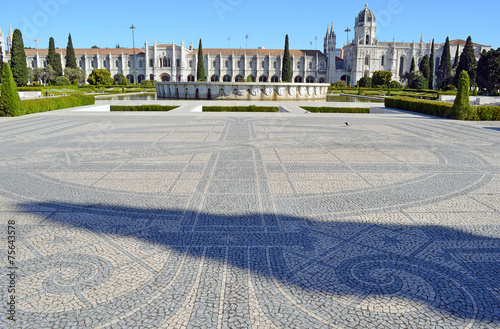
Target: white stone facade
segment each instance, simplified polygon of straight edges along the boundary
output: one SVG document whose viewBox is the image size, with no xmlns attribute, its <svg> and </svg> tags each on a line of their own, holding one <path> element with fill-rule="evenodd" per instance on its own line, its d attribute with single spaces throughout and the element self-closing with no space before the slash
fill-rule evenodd
<svg viewBox="0 0 500 329">
<path fill-rule="evenodd" d="M 412 58 L 415 58 L 417 68 L 422 58 L 431 53 L 431 43 L 424 43 L 423 36 L 419 42 L 379 42 L 376 35 L 377 20 L 374 14 L 367 6 L 355 18 L 354 39 L 341 50 L 337 48 L 336 35 L 333 26 L 327 29 L 323 52 L 315 50 L 290 50 L 292 62 L 292 82 L 297 83 L 305 82 L 312 83 L 335 82 L 339 80 L 346 80 L 353 86 L 364 76 L 372 76 L 375 71 L 381 70 L 392 71 L 394 80 L 401 81 L 402 75 L 409 71 Z M 89 76 L 93 69 L 103 68 L 109 71 L 113 78 L 122 73 L 131 81 L 140 82 L 144 80 L 186 82 L 195 80 L 197 67 L 197 49 L 186 47 L 183 40 L 178 46 L 173 40 L 171 44 L 157 44 L 155 39 L 153 45 L 149 45 L 146 38 L 144 48 L 75 49 L 78 64 Z M 281 82 L 283 49 L 225 49 L 203 48 L 204 64 L 207 80 L 214 82 L 236 82 L 240 80 L 259 82 Z M 26 49 L 28 67 L 42 67 L 46 65 L 47 49 Z M 445 43 L 435 45 L 435 70 L 437 71 Z M 465 40 L 454 40 L 450 42 L 453 62 L 457 47 L 464 48 Z M 490 50 L 492 47 L 475 44 L 477 58 L 483 50 Z M 61 56 L 63 67 L 65 67 L 65 49 L 56 49 Z M 343 60 L 336 56 L 343 52 Z M 9 60 L 9 53 L 3 59 Z"/>
</svg>

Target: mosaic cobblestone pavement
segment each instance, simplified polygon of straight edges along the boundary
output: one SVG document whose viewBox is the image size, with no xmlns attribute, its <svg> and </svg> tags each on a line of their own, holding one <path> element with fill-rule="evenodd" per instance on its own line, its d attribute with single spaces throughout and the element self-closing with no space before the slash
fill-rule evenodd
<svg viewBox="0 0 500 329">
<path fill-rule="evenodd" d="M 119 113 L 89 113 L 62 111 L 0 120 L 0 214 L 3 238 L 7 221 L 16 220 L 18 276 L 17 295 L 18 328 L 500 328 L 500 124 L 463 123 L 402 114 L 388 115 L 197 114 L 190 115 Z M 11 324 L 2 310 L 2 326 Z M 3 288 L 3 311 L 8 296 Z M 2 259 L 6 259 L 6 248 L 2 248 Z"/>
</svg>

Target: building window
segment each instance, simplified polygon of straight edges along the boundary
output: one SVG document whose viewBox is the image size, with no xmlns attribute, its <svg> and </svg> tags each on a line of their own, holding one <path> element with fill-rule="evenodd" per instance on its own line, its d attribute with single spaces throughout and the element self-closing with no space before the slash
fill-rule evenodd
<svg viewBox="0 0 500 329">
<path fill-rule="evenodd" d="M 262 75 L 264 76 L 259 77 L 259 82 L 268 82 L 268 80 L 267 76 Z"/>
<path fill-rule="evenodd" d="M 237 75 L 235 79 L 235 82 L 244 82 L 244 77 L 241 75 Z"/>
<path fill-rule="evenodd" d="M 149 61 L 149 66 L 152 67 L 154 66 L 154 61 L 155 60 L 151 59 Z"/>
<path fill-rule="evenodd" d="M 225 75 L 223 78 L 223 82 L 231 82 L 231 76 L 229 75 Z"/>
<path fill-rule="evenodd" d="M 141 69 L 144 65 L 144 64 L 143 60 L 140 60 L 139 62 L 139 66 Z"/>
<path fill-rule="evenodd" d="M 309 64 L 309 68 L 311 71 L 313 67 L 313 63 L 311 61 Z"/>
<path fill-rule="evenodd" d="M 300 62 L 298 62 L 297 65 L 297 69 L 300 69 Z"/>
<path fill-rule="evenodd" d="M 273 64 L 273 68 L 276 69 L 277 67 L 277 61 L 274 61 Z"/>
<path fill-rule="evenodd" d="M 130 69 L 131 66 L 131 62 L 132 61 L 128 60 L 128 64 L 127 64 Z"/>
<path fill-rule="evenodd" d="M 191 59 L 189 62 L 189 68 L 192 68 L 193 63 Z"/>
<path fill-rule="evenodd" d="M 369 65 L 370 60 L 369 56 L 366 56 L 365 59 L 365 65 Z"/>
<path fill-rule="evenodd" d="M 306 83 L 314 83 L 314 77 L 310 76 L 306 78 Z"/>
<path fill-rule="evenodd" d="M 382 56 L 381 61 L 381 65 L 384 66 L 385 64 L 385 56 Z"/>
<path fill-rule="evenodd" d="M 216 75 L 212 75 L 211 78 L 211 82 L 218 82 L 219 81 L 219 77 Z"/>
<path fill-rule="evenodd" d="M 180 64 L 180 59 L 177 59 L 176 62 L 176 67 L 180 68 L 178 67 L 182 66 Z"/>
<path fill-rule="evenodd" d="M 241 68 L 241 62 L 242 61 L 238 60 L 237 65 L 238 68 Z"/>
<path fill-rule="evenodd" d="M 217 67 L 216 66 L 216 62 L 214 59 L 213 64 L 213 68 Z"/>
<path fill-rule="evenodd" d="M 406 58 L 402 57 L 400 59 L 400 64 L 399 75 L 401 76 L 405 73 L 404 71 L 405 59 Z"/>
<path fill-rule="evenodd" d="M 300 76 L 296 76 L 294 80 L 295 83 L 301 83 L 303 82 L 303 78 Z"/>
<path fill-rule="evenodd" d="M 252 68 L 253 64 L 253 63 L 252 59 L 249 63 L 249 68 Z"/>
<path fill-rule="evenodd" d="M 370 36 L 368 35 L 366 35 L 366 45 L 369 45 L 370 43 Z"/>
<path fill-rule="evenodd" d="M 107 61 L 105 60 L 103 60 L 103 67 L 106 68 L 107 66 Z"/>
<path fill-rule="evenodd" d="M 279 80 L 278 76 L 274 75 L 271 79 L 271 82 L 279 82 Z"/>
<path fill-rule="evenodd" d="M 229 62 L 227 61 L 225 61 L 225 68 L 228 68 L 229 66 Z"/>
<path fill-rule="evenodd" d="M 152 74 L 150 74 L 150 81 L 154 81 L 154 75 Z"/>
<path fill-rule="evenodd" d="M 326 65 L 324 61 L 321 61 L 320 64 L 320 70 L 325 70 L 326 69 Z"/>
<path fill-rule="evenodd" d="M 115 68 L 118 68 L 119 66 L 119 60 L 116 60 L 115 63 Z"/>
<path fill-rule="evenodd" d="M 188 78 L 188 82 L 194 82 L 195 81 L 195 77 L 193 75 L 189 75 Z"/>
<path fill-rule="evenodd" d="M 262 61 L 262 67 L 264 70 L 265 66 L 265 61 Z"/>
</svg>

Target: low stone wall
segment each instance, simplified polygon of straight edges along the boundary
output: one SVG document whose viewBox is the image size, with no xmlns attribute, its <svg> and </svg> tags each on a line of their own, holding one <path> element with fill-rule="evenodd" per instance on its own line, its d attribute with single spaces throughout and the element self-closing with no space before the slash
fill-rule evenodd
<svg viewBox="0 0 500 329">
<path fill-rule="evenodd" d="M 319 83 L 266 83 L 204 82 L 155 82 L 158 98 L 183 99 L 202 99 L 225 100 L 293 100 L 326 99 L 329 84 Z"/>
</svg>

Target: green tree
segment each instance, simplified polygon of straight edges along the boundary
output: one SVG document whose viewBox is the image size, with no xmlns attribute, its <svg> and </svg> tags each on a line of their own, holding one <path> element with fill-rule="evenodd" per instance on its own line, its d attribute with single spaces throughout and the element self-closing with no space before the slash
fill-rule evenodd
<svg viewBox="0 0 500 329">
<path fill-rule="evenodd" d="M 69 78 L 65 76 L 60 76 L 55 79 L 55 86 L 70 86 L 71 84 L 71 82 Z"/>
<path fill-rule="evenodd" d="M 384 71 L 375 71 L 372 77 L 372 85 L 376 87 L 377 86 L 387 87 L 390 83 L 392 79 L 392 72 Z"/>
<path fill-rule="evenodd" d="M 66 50 L 65 61 L 66 59 L 66 68 L 76 69 L 77 67 L 77 63 L 75 53 L 72 42 L 71 34 L 69 34 L 67 47 Z M 74 80 L 72 79 L 70 78 L 70 80 Z"/>
<path fill-rule="evenodd" d="M 89 76 L 87 80 L 90 85 L 111 85 L 113 84 L 113 80 L 111 77 L 111 75 L 107 70 L 103 69 L 94 69 L 90 75 Z"/>
<path fill-rule="evenodd" d="M 415 59 L 413 56 L 412 59 L 410 69 L 410 73 L 416 72 L 415 71 L 416 66 L 415 63 Z"/>
<path fill-rule="evenodd" d="M 119 75 L 117 76 L 115 81 L 114 82 L 115 85 L 126 85 L 128 84 L 128 80 L 126 79 L 125 75 L 121 74 L 117 74 Z"/>
<path fill-rule="evenodd" d="M 470 81 L 470 87 L 475 86 L 477 73 L 477 61 L 475 57 L 475 52 L 471 37 L 469 36 L 466 42 L 465 48 L 460 56 L 460 59 L 457 68 L 455 83 L 456 86 L 458 86 L 459 80 L 459 76 L 462 71 L 467 71 Z"/>
<path fill-rule="evenodd" d="M 292 78 L 291 74 L 291 59 L 289 49 L 289 40 L 288 33 L 285 38 L 285 44 L 283 60 L 282 67 L 282 82 L 291 82 Z"/>
<path fill-rule="evenodd" d="M 452 69 L 450 48 L 449 37 L 447 37 L 444 47 L 444 48 L 440 64 L 437 75 L 440 83 L 440 87 L 449 85 L 451 82 Z"/>
<path fill-rule="evenodd" d="M 201 38 L 199 42 L 198 53 L 197 73 L 197 81 L 206 81 L 206 78 L 204 64 L 204 59 L 202 45 L 202 41 Z"/>
<path fill-rule="evenodd" d="M 1 96 L 0 97 L 0 116 L 17 116 L 22 114 L 22 104 L 16 89 L 16 84 L 14 80 L 12 72 L 8 63 L 4 63 L 3 67 L 2 76 L 2 83 L 0 87 Z"/>
<path fill-rule="evenodd" d="M 2 77 L 3 61 L 3 59 L 2 46 L 1 48 L 0 46 L 0 83 L 1 85 Z"/>
<path fill-rule="evenodd" d="M 430 70 L 429 58 L 428 55 L 425 55 L 422 59 L 421 64 L 420 62 L 419 70 L 423 76 L 428 82 L 429 80 L 431 75 Z M 428 87 L 428 85 L 426 88 L 422 88 L 425 89 L 429 88 Z"/>
<path fill-rule="evenodd" d="M 487 90 L 493 95 L 498 89 L 500 85 L 500 48 L 496 49 L 498 50 L 492 49 L 488 52 L 485 50 L 483 51 L 477 65 L 477 81 L 480 87 Z"/>
<path fill-rule="evenodd" d="M 51 37 L 49 40 L 49 46 L 47 58 L 47 65 L 51 65 L 55 72 L 56 76 L 62 76 L 62 65 L 60 55 L 56 53 L 54 39 Z M 50 81 L 55 84 L 55 79 L 54 79 Z"/>
<path fill-rule="evenodd" d="M 11 71 L 15 82 L 17 86 L 24 86 L 28 84 L 29 71 L 27 67 L 26 54 L 24 49 L 24 45 L 21 30 L 15 29 L 13 33 L 12 45 L 12 49 L 10 49 L 11 57 Z"/>
<path fill-rule="evenodd" d="M 360 87 L 367 88 L 371 88 L 372 86 L 372 78 L 368 77 L 363 77 L 359 80 L 358 85 Z"/>
<path fill-rule="evenodd" d="M 470 105 L 469 94 L 469 90 L 470 86 L 469 77 L 466 71 L 464 69 L 460 74 L 457 95 L 453 107 L 453 117 L 463 120 L 478 120 L 477 114 L 474 110 Z"/>
<path fill-rule="evenodd" d="M 423 75 L 419 74 L 412 82 L 411 87 L 413 89 L 417 89 L 419 90 L 428 88 L 428 82 Z"/>
<path fill-rule="evenodd" d="M 452 68 L 452 69 L 456 69 L 457 67 L 458 66 L 460 53 L 459 52 L 460 46 L 458 43 L 457 48 L 454 61 Z"/>
<path fill-rule="evenodd" d="M 74 68 L 66 67 L 64 71 L 64 76 L 69 77 L 67 78 L 71 81 L 73 81 L 77 80 L 79 84 L 81 84 L 85 83 L 85 79 L 86 75 L 84 70 L 78 67 Z"/>
<path fill-rule="evenodd" d="M 432 41 L 431 52 L 429 60 L 430 73 L 429 80 L 429 89 L 433 90 L 432 89 L 434 88 L 434 84 L 435 66 L 435 62 L 434 55 L 435 57 L 434 44 L 434 38 Z"/>
</svg>

